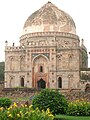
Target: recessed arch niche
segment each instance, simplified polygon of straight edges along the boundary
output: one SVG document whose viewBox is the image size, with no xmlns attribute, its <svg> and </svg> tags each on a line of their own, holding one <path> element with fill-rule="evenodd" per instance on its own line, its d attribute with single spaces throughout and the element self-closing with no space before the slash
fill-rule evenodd
<svg viewBox="0 0 90 120">
<path fill-rule="evenodd" d="M 47 57 L 43 55 L 39 55 L 35 56 L 35 58 L 31 61 L 33 62 L 32 71 L 32 79 L 33 77 L 32 82 L 34 88 L 39 88 L 39 84 L 43 83 L 43 85 L 45 81 L 45 88 L 48 87 L 48 76 L 49 72 L 48 74 L 49 70 L 49 64 L 48 66 L 49 62 L 49 61 Z"/>
</svg>

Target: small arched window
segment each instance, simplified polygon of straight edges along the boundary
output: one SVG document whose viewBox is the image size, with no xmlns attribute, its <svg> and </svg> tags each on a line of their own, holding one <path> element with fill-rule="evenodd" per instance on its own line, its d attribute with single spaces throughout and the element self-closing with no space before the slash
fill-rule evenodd
<svg viewBox="0 0 90 120">
<path fill-rule="evenodd" d="M 62 88 L 62 78 L 60 76 L 58 79 L 58 88 Z"/>
<path fill-rule="evenodd" d="M 43 68 L 44 67 L 40 66 L 40 72 L 43 72 Z"/>
<path fill-rule="evenodd" d="M 86 85 L 85 92 L 90 92 L 90 84 L 88 82 Z"/>
<path fill-rule="evenodd" d="M 24 87 L 24 78 L 22 76 L 21 81 L 21 87 Z"/>
</svg>

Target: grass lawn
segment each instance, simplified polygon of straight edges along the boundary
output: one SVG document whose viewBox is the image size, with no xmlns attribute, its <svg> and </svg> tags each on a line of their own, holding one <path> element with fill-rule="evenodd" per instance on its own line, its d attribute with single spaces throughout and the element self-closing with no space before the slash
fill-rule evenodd
<svg viewBox="0 0 90 120">
<path fill-rule="evenodd" d="M 60 120 L 90 120 L 90 116 L 73 116 L 61 115 L 56 115 L 56 118 L 60 118 Z"/>
</svg>

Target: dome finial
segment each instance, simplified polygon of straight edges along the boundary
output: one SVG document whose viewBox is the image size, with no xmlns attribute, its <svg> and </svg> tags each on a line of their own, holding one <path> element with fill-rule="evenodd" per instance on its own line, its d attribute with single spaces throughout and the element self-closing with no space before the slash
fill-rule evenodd
<svg viewBox="0 0 90 120">
<path fill-rule="evenodd" d="M 49 0 L 48 3 L 51 3 Z"/>
</svg>

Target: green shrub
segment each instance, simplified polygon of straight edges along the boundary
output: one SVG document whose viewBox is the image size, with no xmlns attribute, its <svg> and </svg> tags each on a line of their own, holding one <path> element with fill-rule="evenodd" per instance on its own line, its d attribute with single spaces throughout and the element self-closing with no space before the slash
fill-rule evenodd
<svg viewBox="0 0 90 120">
<path fill-rule="evenodd" d="M 41 91 L 38 95 L 33 98 L 32 103 L 34 108 L 38 108 L 37 107 L 41 110 L 47 110 L 48 107 L 52 113 L 55 114 L 61 114 L 59 113 L 64 114 L 65 114 L 68 106 L 67 101 L 64 96 L 57 91 L 52 90 L 48 89 L 45 89 Z"/>
<path fill-rule="evenodd" d="M 5 108 L 10 106 L 12 102 L 9 98 L 0 98 L 0 107 L 4 107 Z"/>
<path fill-rule="evenodd" d="M 68 109 L 67 113 L 68 115 L 81 116 L 90 116 L 90 102 L 83 100 L 75 100 L 77 101 L 70 102 L 68 105 Z"/>
</svg>

